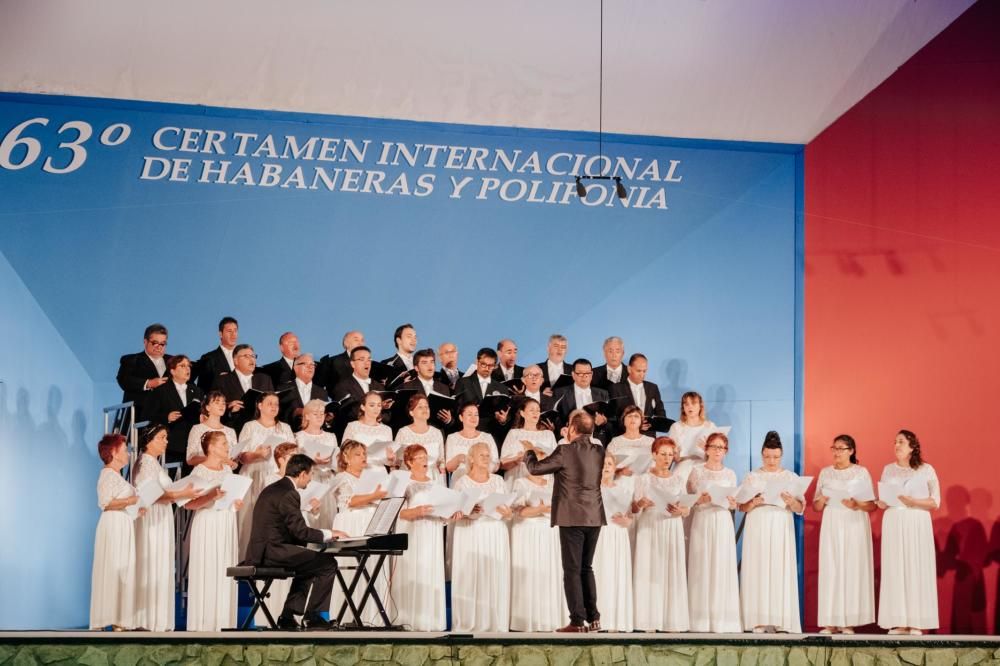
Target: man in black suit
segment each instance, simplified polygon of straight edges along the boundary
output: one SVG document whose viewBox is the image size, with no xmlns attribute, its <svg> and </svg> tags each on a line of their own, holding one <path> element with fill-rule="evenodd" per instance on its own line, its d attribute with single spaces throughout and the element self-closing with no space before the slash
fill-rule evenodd
<svg viewBox="0 0 1000 666">
<path fill-rule="evenodd" d="M 553 394 L 557 404 L 556 409 L 560 414 L 562 424 L 568 423 L 571 412 L 593 402 L 608 401 L 610 396 L 606 391 L 590 386 L 593 374 L 591 363 L 586 359 L 581 358 L 574 361 L 571 371 L 574 382 L 572 386 L 564 387 Z M 610 442 L 611 434 L 607 425 L 609 420 L 602 414 L 598 413 L 594 418 L 593 434 L 606 445 Z"/>
<path fill-rule="evenodd" d="M 348 423 L 356 418 L 357 406 L 363 403 L 365 395 L 370 391 L 385 391 L 384 383 L 371 379 L 370 374 L 372 362 L 370 348 L 362 345 L 353 348 L 350 353 L 352 372 L 348 377 L 338 382 L 329 396 L 343 405 L 335 418 L 333 430 L 338 437 L 338 441 L 342 441 L 344 432 Z M 392 405 L 392 399 L 385 399 L 383 403 L 383 420 L 387 421 L 390 416 L 389 410 Z"/>
<path fill-rule="evenodd" d="M 508 381 L 512 379 L 519 379 L 522 377 L 524 368 L 516 364 L 518 349 L 515 342 L 509 339 L 503 339 L 498 342 L 497 349 L 498 363 L 492 374 L 494 380 L 500 382 Z"/>
<path fill-rule="evenodd" d="M 295 574 L 283 608 L 277 620 L 278 628 L 284 630 L 295 630 L 300 627 L 294 616 L 303 615 L 302 625 L 307 629 L 330 629 L 332 625 L 319 614 L 329 608 L 338 562 L 333 554 L 316 552 L 304 547 L 309 543 L 321 543 L 348 536 L 342 532 L 308 527 L 302 515 L 300 490 L 305 488 L 311 480 L 313 461 L 305 454 L 295 454 L 288 460 L 283 478 L 263 489 L 257 498 L 253 510 L 251 529 L 244 566 L 279 567 L 294 570 Z"/>
<path fill-rule="evenodd" d="M 278 387 L 280 406 L 279 417 L 281 421 L 289 424 L 294 432 L 300 429 L 301 414 L 304 406 L 311 400 L 320 400 L 325 403 L 329 401 L 329 397 L 325 389 L 313 382 L 317 366 L 311 353 L 304 353 L 296 357 L 293 366 L 295 377 L 292 381 Z"/>
<path fill-rule="evenodd" d="M 542 413 L 555 409 L 555 399 L 543 391 L 543 378 L 541 369 L 537 364 L 525 367 L 521 378 L 524 383 L 524 391 L 517 395 L 511 413 L 516 414 L 525 398 L 532 398 L 538 402 Z M 540 426 L 554 431 L 558 423 L 543 418 L 539 424 Z"/>
<path fill-rule="evenodd" d="M 435 374 L 435 380 L 448 385 L 450 390 L 455 391 L 457 383 L 462 377 L 462 372 L 457 368 L 458 360 L 458 350 L 456 345 L 451 342 L 445 342 L 438 346 L 438 357 L 441 367 Z"/>
<path fill-rule="evenodd" d="M 352 373 L 352 366 L 350 360 L 350 353 L 354 348 L 365 346 L 365 341 L 363 333 L 355 330 L 346 332 L 342 339 L 343 352 L 333 356 L 327 355 L 321 358 L 318 363 L 316 375 L 314 381 L 325 388 L 328 393 L 332 393 L 335 386 L 340 382 L 350 377 Z"/>
<path fill-rule="evenodd" d="M 612 394 L 612 387 L 625 381 L 627 372 L 623 363 L 624 353 L 624 343 L 618 336 L 613 336 L 606 339 L 603 345 L 603 352 L 606 364 L 594 368 L 592 386 L 600 388 Z"/>
<path fill-rule="evenodd" d="M 122 402 L 134 402 L 137 422 L 147 418 L 143 412 L 149 392 L 168 382 L 166 361 L 170 358 L 164 354 L 167 342 L 168 332 L 165 326 L 157 322 L 146 327 L 144 334 L 144 352 L 124 355 L 120 358 L 120 365 L 117 375 L 117 381 L 123 392 Z"/>
<path fill-rule="evenodd" d="M 396 369 L 398 374 L 415 367 L 416 360 L 414 356 L 417 345 L 417 337 L 414 326 L 408 322 L 397 327 L 394 333 L 394 342 L 396 353 L 382 362 Z"/>
<path fill-rule="evenodd" d="M 413 356 L 417 377 L 403 384 L 401 389 L 413 389 L 424 395 L 435 393 L 445 396 L 451 396 L 452 392 L 447 385 L 435 379 L 435 355 L 433 350 L 428 348 L 416 351 Z M 448 430 L 451 425 L 457 421 L 456 416 L 447 410 L 439 410 L 436 414 L 432 414 L 430 423 L 443 430 Z M 393 410 L 392 428 L 394 433 L 400 428 L 410 422 L 410 418 L 406 411 L 406 404 L 396 404 Z"/>
<path fill-rule="evenodd" d="M 510 390 L 504 385 L 492 379 L 492 373 L 496 366 L 497 358 L 496 352 L 490 348 L 483 347 L 477 353 L 476 372 L 469 376 L 460 379 L 456 387 L 456 401 L 460 405 L 470 402 L 474 402 L 478 405 L 485 397 L 496 394 L 511 395 Z M 489 432 L 493 437 L 495 442 L 502 442 L 506 434 L 510 411 L 509 407 L 503 410 L 487 413 L 480 411 L 480 431 Z"/>
<path fill-rule="evenodd" d="M 268 375 L 276 388 L 294 380 L 294 359 L 300 355 L 300 345 L 297 336 L 291 332 L 284 332 L 279 339 L 279 349 L 281 353 L 281 358 L 262 367 L 261 371 Z"/>
<path fill-rule="evenodd" d="M 618 411 L 629 405 L 636 405 L 641 409 L 644 416 L 641 433 L 656 437 L 648 420 L 650 416 L 666 417 L 665 408 L 657 385 L 645 380 L 648 367 L 647 357 L 640 353 L 635 353 L 629 358 L 626 381 L 612 386 L 611 398 L 622 398 Z M 617 429 L 619 433 L 624 432 L 624 424 L 617 422 Z"/>
<path fill-rule="evenodd" d="M 191 381 L 192 363 L 186 355 L 174 355 L 167 363 L 170 379 L 152 391 L 146 404 L 146 418 L 153 424 L 160 424 L 168 426 L 168 441 L 166 453 L 167 462 L 185 462 L 188 436 L 192 427 L 200 422 L 202 403 L 204 396 L 201 390 Z"/>
<path fill-rule="evenodd" d="M 219 377 L 217 388 L 223 393 L 227 402 L 225 422 L 239 434 L 246 422 L 254 418 L 256 405 L 245 405 L 242 400 L 246 392 L 252 388 L 262 392 L 273 392 L 274 388 L 269 376 L 256 370 L 256 355 L 252 345 L 240 344 L 233 349 L 234 371 Z"/>
<path fill-rule="evenodd" d="M 593 421 L 587 413 L 578 413 L 569 421 L 567 436 L 568 443 L 560 446 L 548 457 L 539 461 L 534 450 L 528 450 L 525 456 L 525 464 L 532 475 L 555 474 L 551 507 L 551 526 L 558 526 L 562 557 L 564 590 L 570 615 L 569 624 L 556 631 L 563 632 L 600 631 L 600 614 L 598 610 L 596 584 L 592 564 L 601 528 L 606 523 L 601 492 L 601 482 L 605 453 L 602 447 L 592 442 Z"/>
<path fill-rule="evenodd" d="M 238 341 L 238 323 L 235 318 L 227 316 L 222 318 L 219 323 L 219 330 L 220 346 L 213 350 L 202 355 L 196 365 L 196 374 L 198 387 L 206 393 L 214 388 L 219 376 L 232 372 L 234 367 L 233 360 L 233 351 Z"/>
<path fill-rule="evenodd" d="M 554 334 L 549 337 L 546 361 L 538 364 L 543 374 L 543 390 L 548 390 L 551 395 L 551 388 L 561 375 L 572 373 L 572 366 L 565 362 L 565 358 L 568 348 L 568 342 L 566 337 L 560 334 Z"/>
</svg>

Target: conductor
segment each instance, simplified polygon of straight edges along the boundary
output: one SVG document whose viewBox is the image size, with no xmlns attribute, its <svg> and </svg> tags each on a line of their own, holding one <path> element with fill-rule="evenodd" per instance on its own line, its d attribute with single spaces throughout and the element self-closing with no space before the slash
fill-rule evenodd
<svg viewBox="0 0 1000 666">
<path fill-rule="evenodd" d="M 551 508 L 551 524 L 560 528 L 561 555 L 564 575 L 564 589 L 571 622 L 557 632 L 600 631 L 600 614 L 597 607 L 596 586 L 592 563 L 602 524 L 606 524 L 601 492 L 602 471 L 605 454 L 603 447 L 591 440 L 594 424 L 592 417 L 581 410 L 570 415 L 567 431 L 567 444 L 557 446 L 554 453 L 539 461 L 533 449 L 526 452 L 525 461 L 528 471 L 534 475 L 555 474 Z"/>
<path fill-rule="evenodd" d="M 242 565 L 279 567 L 294 570 L 295 574 L 282 611 L 277 621 L 278 629 L 295 631 L 301 627 L 294 616 L 303 615 L 302 627 L 312 630 L 330 629 L 331 624 L 320 615 L 320 610 L 329 608 L 332 589 L 337 567 L 335 555 L 311 551 L 304 546 L 308 543 L 320 543 L 348 535 L 338 531 L 314 529 L 307 525 L 301 511 L 301 497 L 297 489 L 304 489 L 311 480 L 313 461 L 307 455 L 295 454 L 287 461 L 284 477 L 261 490 L 253 511 L 251 533 L 245 560 Z"/>
</svg>

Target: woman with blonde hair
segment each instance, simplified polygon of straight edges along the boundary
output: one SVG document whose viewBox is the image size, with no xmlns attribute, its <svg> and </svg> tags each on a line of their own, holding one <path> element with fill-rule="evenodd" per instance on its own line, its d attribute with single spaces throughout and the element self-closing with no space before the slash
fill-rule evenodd
<svg viewBox="0 0 1000 666">
<path fill-rule="evenodd" d="M 315 464 L 312 473 L 313 480 L 319 483 L 332 484 L 334 476 L 333 462 L 340 455 L 336 435 L 323 429 L 325 414 L 325 403 L 319 399 L 309 401 L 304 407 L 302 413 L 302 429 L 294 435 L 300 451 L 311 456 Z M 328 492 L 320 502 L 318 524 L 323 527 L 331 525 L 336 512 L 336 501 L 332 492 Z M 330 452 L 326 455 L 320 455 L 319 450 Z"/>
<path fill-rule="evenodd" d="M 704 400 L 700 394 L 691 390 L 682 395 L 679 419 L 671 427 L 667 435 L 678 445 L 678 456 L 673 472 L 686 481 L 695 465 L 702 463 L 706 460 L 705 441 L 706 436 L 715 428 L 715 424 L 707 418 Z"/>
</svg>

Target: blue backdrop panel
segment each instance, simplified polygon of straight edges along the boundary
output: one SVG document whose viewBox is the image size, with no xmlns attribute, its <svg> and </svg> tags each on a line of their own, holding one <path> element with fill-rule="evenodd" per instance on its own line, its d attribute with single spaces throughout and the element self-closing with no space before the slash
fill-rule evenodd
<svg viewBox="0 0 1000 666">
<path fill-rule="evenodd" d="M 337 354 L 343 331 L 360 327 L 378 359 L 392 354 L 392 330 L 405 320 L 415 323 L 421 347 L 456 341 L 463 369 L 478 349 L 510 336 L 519 343 L 521 364 L 543 360 L 547 335 L 559 331 L 569 337 L 569 356 L 601 361 L 601 341 L 611 334 L 624 338 L 627 352 L 643 351 L 650 359 L 650 377 L 674 402 L 689 388 L 703 392 L 718 423 L 734 425 L 732 463 L 742 475 L 765 430 L 777 428 L 790 443 L 796 426 L 796 189 L 801 183 L 801 147 L 606 135 L 601 148 L 595 134 L 447 125 L 25 95 L 0 95 L 0 251 L 30 299 L 2 290 L 4 327 L 29 327 L 41 316 L 87 378 L 93 397 L 79 441 L 82 484 L 6 518 L 18 544 L 35 542 L 34 528 L 58 510 L 92 529 L 98 408 L 121 397 L 113 381 L 119 354 L 140 350 L 142 328 L 158 320 L 170 327 L 169 352 L 199 355 L 217 345 L 216 322 L 226 313 L 240 319 L 240 339 L 255 345 L 263 363 L 276 359 L 278 334 L 295 330 L 305 351 Z M 30 409 L 39 420 L 49 387 L 66 392 L 69 380 L 58 364 L 3 366 L 6 396 L 30 390 Z M 16 620 L 3 614 L 2 626 L 48 626 L 51 603 L 78 610 L 68 624 L 85 625 L 87 590 L 79 585 L 25 600 Z M 629 191 L 628 205 L 609 195 L 608 183 L 591 184 L 586 206 L 573 192 L 573 164 L 598 168 L 600 151 L 615 161 Z M 74 556 L 43 563 L 89 580 L 90 532 L 65 546 Z M 17 355 L 47 355 L 53 343 L 45 334 L 19 337 Z M 0 575 L 36 580 L 37 569 L 18 570 L 17 560 Z M 4 432 L 4 452 L 9 458 L 19 447 Z M 72 412 L 63 408 L 56 416 L 68 432 Z M 323 138 L 334 161 L 319 160 Z M 39 448 L 59 451 L 38 432 Z M 467 182 L 457 194 L 451 183 Z"/>
</svg>

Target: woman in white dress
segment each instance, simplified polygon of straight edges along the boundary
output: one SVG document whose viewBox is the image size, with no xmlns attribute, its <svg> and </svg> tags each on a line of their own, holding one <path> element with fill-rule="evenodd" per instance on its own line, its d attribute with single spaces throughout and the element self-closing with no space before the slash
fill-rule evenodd
<svg viewBox="0 0 1000 666">
<path fill-rule="evenodd" d="M 377 392 L 369 392 L 364 397 L 363 401 L 358 408 L 358 418 L 347 425 L 343 437 L 344 442 L 351 440 L 359 442 L 367 448 L 376 442 L 393 442 L 392 428 L 381 422 L 383 405 L 382 399 Z M 396 458 L 391 447 L 386 451 L 386 459 L 380 459 L 368 458 L 367 467 L 374 469 L 384 469 L 386 465 L 395 466 Z"/>
<path fill-rule="evenodd" d="M 430 413 L 429 402 L 426 396 L 422 394 L 415 394 L 408 400 L 407 409 L 411 419 L 411 424 L 403 427 L 397 432 L 395 440 L 396 450 L 400 455 L 405 448 L 414 444 L 421 444 L 427 453 L 429 474 L 433 480 L 438 480 L 442 485 L 445 483 L 444 440 L 440 430 L 429 424 Z M 401 464 L 405 470 L 405 460 Z"/>
<path fill-rule="evenodd" d="M 372 492 L 361 494 L 354 492 L 368 464 L 365 444 L 346 438 L 342 444 L 338 458 L 339 473 L 335 476 L 333 491 L 338 509 L 333 521 L 333 529 L 355 537 L 363 535 L 374 513 L 378 501 L 387 496 L 386 490 L 379 485 Z M 353 616 L 345 605 L 345 598 L 339 585 L 335 585 L 332 593 L 330 615 L 331 620 L 339 620 L 343 622 L 354 622 Z M 381 620 L 376 605 L 370 599 L 362 611 L 362 620 L 366 625 Z M 387 572 L 384 567 L 375 586 L 381 599 L 386 599 L 387 583 Z M 359 584 L 352 596 L 355 604 L 360 603 L 365 587 Z M 338 558 L 338 564 L 342 567 L 353 566 L 357 562 L 352 558 Z M 345 608 L 344 614 L 340 615 L 341 607 Z M 368 565 L 374 570 L 374 561 Z"/>
<path fill-rule="evenodd" d="M 679 457 L 675 465 L 674 473 L 686 481 L 694 466 L 705 461 L 706 457 L 704 437 L 716 426 L 707 417 L 703 399 L 697 392 L 691 391 L 683 394 L 681 401 L 680 418 L 670 428 L 668 435 L 677 445 L 679 449 Z"/>
<path fill-rule="evenodd" d="M 218 486 L 204 494 L 183 504 L 184 508 L 195 512 L 191 525 L 188 594 L 187 631 L 216 631 L 235 626 L 237 615 L 237 583 L 226 575 L 226 569 L 238 563 L 237 512 L 243 504 L 242 500 L 235 501 L 232 508 L 217 510 L 213 505 L 225 494 Z M 232 471 L 228 464 L 229 448 L 225 435 L 218 431 L 204 433 L 202 443 L 206 459 L 191 472 L 193 478 L 221 484 Z"/>
<path fill-rule="evenodd" d="M 226 399 L 222 392 L 213 390 L 208 393 L 202 402 L 201 412 L 202 418 L 201 422 L 193 426 L 188 437 L 186 455 L 187 464 L 194 467 L 204 461 L 205 456 L 201 446 L 201 439 L 205 432 L 212 431 L 220 431 L 224 433 L 230 448 L 231 459 L 228 464 L 234 469 L 239 465 L 235 458 L 238 445 L 237 433 L 231 428 L 222 424 L 221 419 L 226 410 Z"/>
<path fill-rule="evenodd" d="M 191 500 L 198 495 L 191 483 L 177 492 L 166 490 L 154 504 L 146 509 L 146 513 L 136 521 L 136 599 L 135 608 L 136 626 L 152 631 L 173 631 L 175 622 L 175 522 L 171 505 L 177 500 Z M 137 488 L 154 479 L 164 490 L 172 482 L 157 459 L 165 453 L 168 442 L 167 426 L 155 425 L 145 433 L 140 444 L 140 455 L 135 464 L 133 477 Z"/>
<path fill-rule="evenodd" d="M 684 632 L 689 630 L 688 597 L 685 542 L 682 520 L 691 511 L 679 503 L 679 496 L 687 493 L 685 483 L 679 476 L 669 471 L 677 452 L 677 445 L 668 437 L 658 437 L 651 446 L 654 464 L 650 470 L 636 479 L 634 497 L 637 514 L 634 566 L 635 628 L 640 631 Z M 667 503 L 665 507 L 651 498 L 655 493 L 659 499 L 677 497 L 678 501 Z"/>
<path fill-rule="evenodd" d="M 456 521 L 452 565 L 452 631 L 465 633 L 480 632 L 505 632 L 509 630 L 510 603 L 510 557 L 507 521 L 512 517 L 512 510 L 505 504 L 497 508 L 498 518 L 485 515 L 478 503 L 472 513 Z M 491 458 L 487 443 L 477 443 L 471 447 L 468 454 L 469 472 L 455 484 L 455 490 L 476 489 L 484 496 L 507 491 L 502 478 L 490 472 Z"/>
<path fill-rule="evenodd" d="M 556 439 L 551 430 L 540 427 L 539 422 L 541 412 L 539 402 L 531 398 L 524 398 L 519 403 L 511 429 L 505 438 L 500 454 L 500 466 L 504 471 L 504 478 L 509 488 L 513 488 L 517 480 L 529 476 L 524 462 L 525 451 L 534 450 L 540 459 L 552 453 L 556 446 Z"/>
<path fill-rule="evenodd" d="M 602 486 L 607 525 L 601 529 L 594 557 L 593 565 L 597 587 L 597 598 L 600 615 L 599 625 L 601 631 L 622 632 L 634 631 L 634 603 L 630 531 L 633 521 L 631 507 L 634 490 L 634 483 L 631 477 L 614 478 L 616 465 L 614 456 L 606 454 L 603 467 Z M 608 515 L 608 507 L 616 503 L 628 506 L 626 510 Z M 616 502 L 608 501 L 611 495 L 617 496 Z"/>
<path fill-rule="evenodd" d="M 313 468 L 312 477 L 314 481 L 325 484 L 332 484 L 334 475 L 331 462 L 340 454 L 336 435 L 323 430 L 325 415 L 325 403 L 320 400 L 311 400 L 304 406 L 302 416 L 303 429 L 295 434 L 295 440 L 301 452 L 311 456 L 315 464 Z M 330 526 L 336 513 L 336 502 L 332 492 L 328 492 L 320 502 L 320 508 L 318 518 L 318 526 L 325 529 Z M 328 452 L 328 456 L 321 454 Z"/>
<path fill-rule="evenodd" d="M 873 490 L 872 481 L 868 471 L 857 463 L 855 440 L 849 435 L 838 435 L 832 443 L 833 464 L 820 471 L 812 508 L 822 513 L 819 548 L 817 623 L 822 627 L 820 633 L 829 634 L 837 633 L 854 634 L 854 627 L 875 622 L 874 580 L 872 535 L 869 514 L 877 508 L 874 501 L 859 501 L 850 495 L 862 489 L 865 495 Z M 829 498 L 834 492 L 841 498 L 835 501 Z"/>
<path fill-rule="evenodd" d="M 703 633 L 738 633 L 742 631 L 734 522 L 730 511 L 735 509 L 736 476 L 732 469 L 724 467 L 723 462 L 728 449 L 728 438 L 723 433 L 712 433 L 705 442 L 706 463 L 693 467 L 687 481 L 688 492 L 701 495 L 692 510 L 688 557 L 688 579 L 690 626 L 691 631 Z M 709 491 L 714 485 L 731 489 L 726 498 L 728 509 L 712 503 Z"/>
<path fill-rule="evenodd" d="M 463 427 L 460 431 L 449 434 L 445 443 L 446 470 L 450 475 L 450 484 L 451 488 L 468 471 L 467 458 L 468 451 L 471 446 L 480 441 L 486 443 L 491 447 L 492 471 L 496 471 L 499 466 L 499 457 L 495 441 L 491 435 L 478 430 L 480 419 L 478 404 L 474 402 L 467 402 L 460 406 L 458 418 Z"/>
<path fill-rule="evenodd" d="M 408 535 L 408 548 L 401 557 L 395 558 L 391 584 L 392 598 L 398 611 L 394 622 L 415 631 L 443 631 L 447 629 L 443 535 L 444 520 L 432 515 L 433 507 L 423 500 L 436 481 L 429 474 L 426 449 L 418 444 L 412 444 L 401 452 L 402 461 L 411 473 L 411 480 L 405 492 L 405 506 L 399 514 L 398 531 Z"/>
<path fill-rule="evenodd" d="M 628 455 L 638 452 L 650 453 L 654 438 L 640 433 L 643 420 L 642 410 L 635 405 L 628 405 L 622 411 L 621 420 L 624 425 L 625 431 L 622 435 L 618 435 L 611 440 L 607 448 L 607 452 L 615 456 Z M 634 474 L 629 466 L 617 467 L 616 474 L 628 476 Z"/>
<path fill-rule="evenodd" d="M 132 516 L 126 513 L 126 508 L 137 504 L 138 498 L 133 487 L 120 474 L 130 460 L 123 435 L 105 435 L 98 444 L 98 453 L 104 465 L 98 478 L 97 489 L 98 505 L 102 512 L 96 528 L 92 574 L 92 586 L 90 612 L 90 629 L 103 629 L 110 626 L 117 631 L 135 629 L 135 560 L 136 556 L 134 522 Z"/>
<path fill-rule="evenodd" d="M 551 526 L 551 508 L 553 484 L 549 476 L 536 476 L 528 474 L 514 482 L 512 490 L 516 495 L 513 505 L 515 513 L 511 529 L 511 606 L 510 629 L 514 631 L 549 632 L 562 626 L 568 614 L 564 593 L 559 530 Z"/>
<path fill-rule="evenodd" d="M 252 478 L 252 483 L 238 516 L 239 526 L 239 551 L 241 559 L 245 554 L 251 531 L 253 509 L 257 497 L 266 484 L 267 479 L 276 469 L 272 453 L 274 444 L 296 441 L 288 424 L 278 421 L 279 399 L 276 393 L 265 393 L 256 407 L 255 419 L 245 424 L 239 436 L 239 460 L 242 465 L 239 474 Z"/>
<path fill-rule="evenodd" d="M 936 582 L 936 550 L 930 512 L 940 507 L 940 483 L 932 466 L 923 461 L 919 439 L 912 431 L 899 430 L 894 443 L 895 461 L 884 467 L 880 483 L 907 485 L 899 496 L 900 507 L 888 507 L 881 497 L 878 502 L 879 508 L 885 509 L 882 525 L 881 544 L 881 573 L 878 618 L 878 624 L 893 634 L 921 635 L 924 631 L 939 628 L 938 604 Z"/>
<path fill-rule="evenodd" d="M 783 491 L 780 496 L 784 506 L 765 504 L 763 494 L 769 484 L 793 481 L 797 479 L 797 475 L 781 466 L 783 448 L 778 432 L 769 431 L 765 437 L 762 449 L 762 467 L 749 473 L 744 480 L 744 485 L 757 491 L 756 495 L 738 507 L 746 514 L 742 550 L 742 567 L 740 579 L 742 618 L 744 629 L 759 633 L 774 631 L 789 633 L 801 633 L 798 592 L 798 569 L 793 514 L 802 514 L 805 506 L 805 498 Z"/>
</svg>

